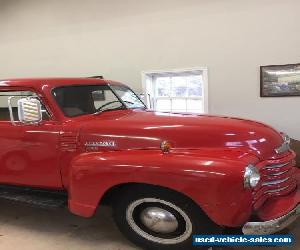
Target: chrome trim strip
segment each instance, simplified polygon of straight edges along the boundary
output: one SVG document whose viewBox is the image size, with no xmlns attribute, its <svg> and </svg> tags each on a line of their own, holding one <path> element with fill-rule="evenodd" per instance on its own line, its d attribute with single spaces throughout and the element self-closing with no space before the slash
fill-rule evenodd
<svg viewBox="0 0 300 250">
<path fill-rule="evenodd" d="M 261 222 L 248 222 L 243 226 L 242 230 L 245 235 L 253 235 L 251 234 L 258 235 L 263 235 L 272 234 L 276 232 L 280 231 L 288 226 L 292 223 L 299 217 L 300 213 L 300 203 L 299 205 L 291 211 L 285 215 L 281 217 L 272 220 Z"/>
<path fill-rule="evenodd" d="M 290 177 L 288 177 L 283 179 L 271 181 L 265 182 L 262 183 L 262 186 L 268 186 L 280 184 L 290 179 Z"/>
<path fill-rule="evenodd" d="M 290 171 L 290 169 L 288 169 L 288 170 L 280 172 L 274 173 L 268 173 L 267 177 L 268 176 L 277 176 L 282 175 Z"/>
<path fill-rule="evenodd" d="M 278 189 L 268 190 L 263 193 L 265 194 L 274 193 L 283 191 L 289 188 L 291 186 L 289 185 Z"/>
<path fill-rule="evenodd" d="M 280 168 L 288 165 L 292 162 L 290 161 L 288 162 L 287 162 L 280 164 L 268 165 L 262 169 L 269 169 Z"/>
</svg>

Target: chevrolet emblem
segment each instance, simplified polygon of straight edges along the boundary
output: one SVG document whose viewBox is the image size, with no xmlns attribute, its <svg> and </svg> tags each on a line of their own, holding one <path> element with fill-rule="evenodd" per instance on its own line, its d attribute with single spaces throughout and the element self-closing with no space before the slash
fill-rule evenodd
<svg viewBox="0 0 300 250">
<path fill-rule="evenodd" d="M 85 145 L 87 147 L 115 147 L 116 145 L 117 144 L 113 141 L 101 141 L 97 142 L 86 142 Z"/>
</svg>

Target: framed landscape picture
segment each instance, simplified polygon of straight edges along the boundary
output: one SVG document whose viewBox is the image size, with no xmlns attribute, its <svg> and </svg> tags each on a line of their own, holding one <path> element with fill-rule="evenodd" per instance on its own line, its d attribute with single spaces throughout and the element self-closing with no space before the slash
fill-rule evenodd
<svg viewBox="0 0 300 250">
<path fill-rule="evenodd" d="M 261 66 L 260 70 L 261 78 L 261 83 L 260 81 L 261 89 L 261 97 L 273 97 L 300 96 L 300 64 L 290 64 L 286 65 L 281 65 Z"/>
</svg>

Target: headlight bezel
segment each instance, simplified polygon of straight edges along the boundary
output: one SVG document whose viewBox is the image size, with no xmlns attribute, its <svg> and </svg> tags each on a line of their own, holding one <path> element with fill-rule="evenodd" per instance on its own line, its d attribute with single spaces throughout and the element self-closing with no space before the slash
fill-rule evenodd
<svg viewBox="0 0 300 250">
<path fill-rule="evenodd" d="M 261 176 L 258 170 L 254 165 L 250 164 L 245 167 L 244 176 L 244 187 L 247 188 L 255 188 L 259 183 L 261 179 Z"/>
</svg>

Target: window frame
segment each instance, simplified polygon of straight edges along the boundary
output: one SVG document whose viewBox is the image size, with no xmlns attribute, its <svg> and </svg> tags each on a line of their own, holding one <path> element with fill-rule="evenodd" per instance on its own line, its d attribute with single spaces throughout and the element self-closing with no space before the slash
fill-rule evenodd
<svg viewBox="0 0 300 250">
<path fill-rule="evenodd" d="M 142 86 L 144 97 L 144 102 L 149 109 L 154 110 L 156 109 L 155 104 L 156 100 L 161 99 L 167 99 L 172 101 L 172 99 L 176 99 L 195 100 L 203 99 L 203 108 L 204 112 L 200 114 L 208 114 L 209 112 L 208 88 L 208 68 L 206 67 L 196 67 L 194 68 L 173 69 L 169 70 L 158 70 L 142 71 Z M 154 77 L 156 77 L 156 75 L 163 74 L 176 74 L 194 72 L 198 72 L 196 71 L 200 71 L 203 78 L 203 96 L 201 97 L 160 97 L 155 96 L 155 91 L 154 86 L 155 82 Z"/>
</svg>

